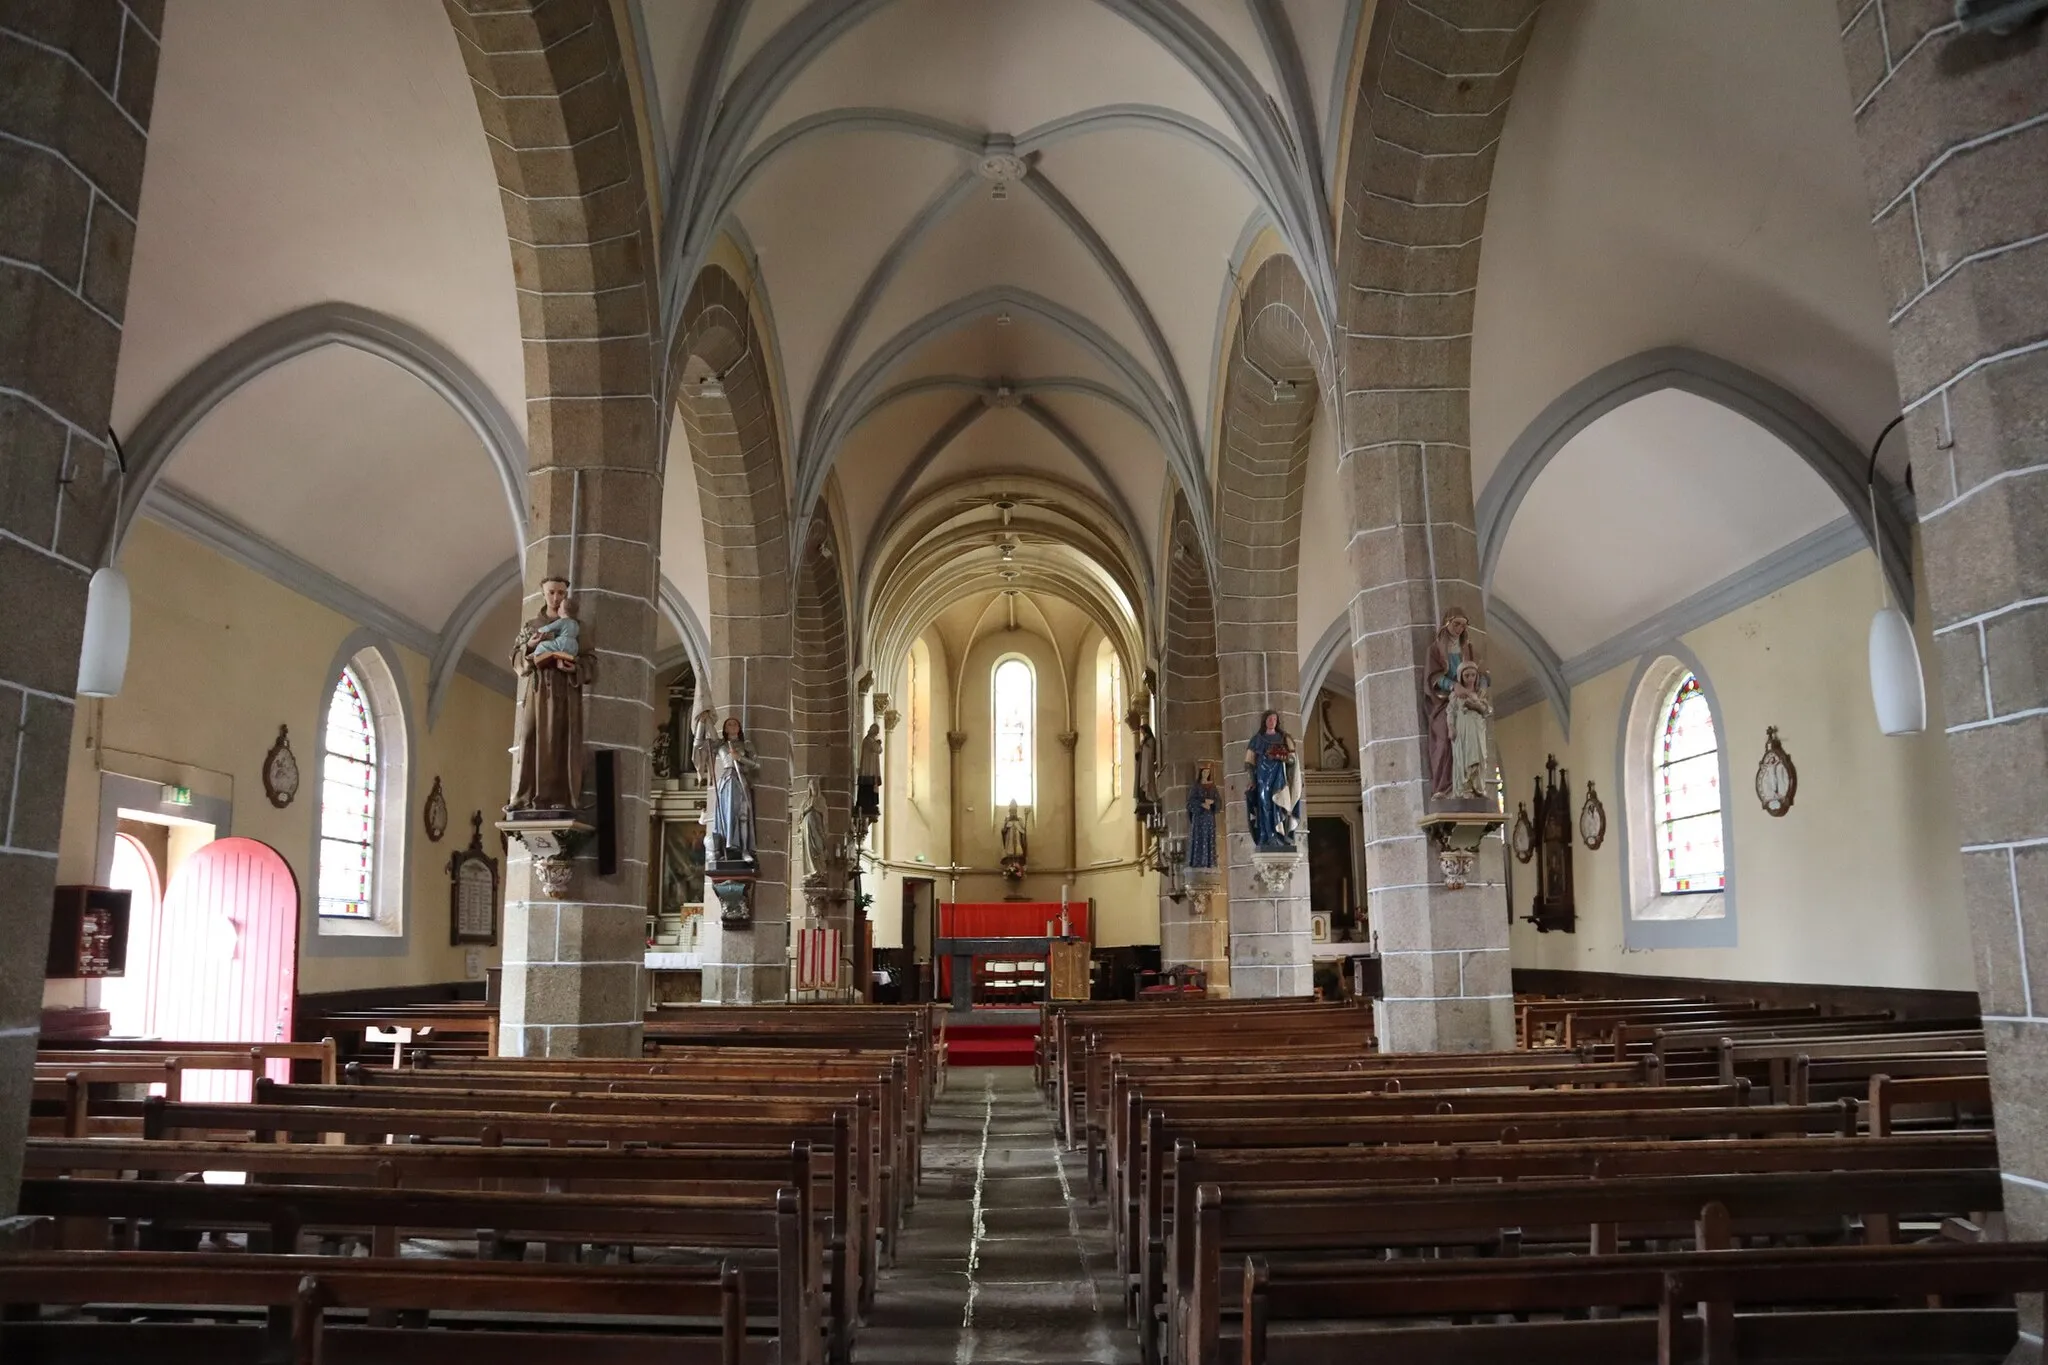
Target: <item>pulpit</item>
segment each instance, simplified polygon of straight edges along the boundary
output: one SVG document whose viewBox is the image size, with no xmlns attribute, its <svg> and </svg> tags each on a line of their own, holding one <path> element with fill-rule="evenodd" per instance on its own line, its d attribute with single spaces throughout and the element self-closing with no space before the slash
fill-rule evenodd
<svg viewBox="0 0 2048 1365">
<path fill-rule="evenodd" d="M 966 1013 L 977 1001 L 977 961 L 1012 963 L 1032 961 L 1042 965 L 1043 971 L 1001 974 L 1013 980 L 1025 975 L 1045 982 L 1043 994 L 1054 999 L 1086 999 L 1092 938 L 1090 931 L 1092 902 L 1003 902 L 995 903 L 941 903 L 940 934 L 936 946 L 941 988 L 955 1012 Z M 1014 987 L 1003 994 L 1016 995 Z"/>
</svg>

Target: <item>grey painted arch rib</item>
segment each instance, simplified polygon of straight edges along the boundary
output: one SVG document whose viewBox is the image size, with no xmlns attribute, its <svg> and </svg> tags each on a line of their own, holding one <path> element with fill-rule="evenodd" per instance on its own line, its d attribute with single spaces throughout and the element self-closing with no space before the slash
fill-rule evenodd
<svg viewBox="0 0 2048 1365">
<path fill-rule="evenodd" d="M 1546 407 L 1517 438 L 1479 496 L 1476 505 L 1482 588 L 1489 589 L 1518 506 L 1552 458 L 1579 433 L 1603 416 L 1636 399 L 1673 389 L 1719 404 L 1751 420 L 1785 444 L 1825 482 L 1868 535 L 1869 504 L 1864 479 L 1868 457 L 1846 434 L 1799 396 L 1751 370 L 1691 348 L 1669 347 L 1646 351 L 1607 366 L 1575 384 Z M 1881 478 L 1876 548 L 1895 597 L 1910 615 L 1914 600 L 1910 564 L 1910 533 L 1893 488 Z"/>
<path fill-rule="evenodd" d="M 499 478 L 511 519 L 515 545 L 522 554 L 526 540 L 528 456 L 525 439 L 510 414 L 482 378 L 447 346 L 406 322 L 373 310 L 341 302 L 323 302 L 279 316 L 233 339 L 194 366 L 165 392 L 136 426 L 127 443 L 129 465 L 122 503 L 106 560 L 113 563 L 146 499 L 187 437 L 226 399 L 246 384 L 284 362 L 331 344 L 345 346 L 378 356 L 419 379 L 451 405 L 480 439 Z"/>
<path fill-rule="evenodd" d="M 1299 677 L 1301 683 L 1298 714 L 1304 718 L 1313 714 L 1313 703 L 1333 672 L 1341 651 L 1349 648 L 1351 643 L 1348 608 L 1339 613 L 1324 630 L 1300 662 Z"/>
<path fill-rule="evenodd" d="M 437 724 L 438 716 L 464 657 L 469 643 L 482 619 L 507 592 L 517 592 L 521 584 L 521 563 L 516 555 L 504 561 L 483 575 L 452 610 L 439 635 L 429 667 L 427 725 L 430 732 Z"/>
<path fill-rule="evenodd" d="M 700 706 L 711 706 L 716 703 L 711 694 L 712 674 L 709 667 L 711 652 L 708 635 L 700 619 L 687 599 L 666 575 L 662 575 L 658 582 L 657 601 L 658 609 L 677 633 L 683 650 L 698 680 L 698 695 Z"/>
<path fill-rule="evenodd" d="M 1519 647 L 1532 667 L 1534 680 L 1543 697 L 1548 701 L 1565 737 L 1569 739 L 1571 722 L 1571 687 L 1564 663 L 1542 633 L 1498 596 L 1489 596 L 1486 607 L 1487 625 L 1496 627 Z"/>
</svg>

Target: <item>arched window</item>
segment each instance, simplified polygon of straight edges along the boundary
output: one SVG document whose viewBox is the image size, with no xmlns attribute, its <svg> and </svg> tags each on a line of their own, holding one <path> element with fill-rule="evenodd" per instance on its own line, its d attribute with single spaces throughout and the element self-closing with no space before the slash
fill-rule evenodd
<svg viewBox="0 0 2048 1365">
<path fill-rule="evenodd" d="M 314 953 L 387 954 L 404 951 L 407 916 L 411 732 L 402 673 L 387 649 L 363 632 L 343 644 L 323 700 L 317 766 L 319 804 L 313 851 L 314 927 L 301 938 L 301 948 Z"/>
<path fill-rule="evenodd" d="M 1653 799 L 1658 828 L 1659 889 L 1661 894 L 1696 894 L 1723 890 L 1726 881 L 1722 834 L 1719 747 L 1712 714 L 1697 675 L 1688 670 L 1677 680 L 1664 707 Z"/>
<path fill-rule="evenodd" d="M 908 753 L 906 792 L 910 799 L 917 800 L 929 782 L 930 674 L 929 647 L 920 639 L 912 643 L 907 665 Z"/>
<path fill-rule="evenodd" d="M 323 734 L 321 776 L 319 914 L 324 918 L 373 920 L 378 808 L 378 743 L 364 687 L 353 666 L 343 669 L 330 696 Z"/>
<path fill-rule="evenodd" d="M 1109 640 L 1099 642 L 1097 654 L 1096 685 L 1100 708 L 1097 721 L 1096 758 L 1101 798 L 1105 805 L 1126 793 L 1126 728 L 1123 722 L 1128 703 L 1121 659 Z"/>
<path fill-rule="evenodd" d="M 1014 655 L 997 662 L 992 676 L 993 796 L 995 812 L 1000 816 L 1011 802 L 1027 808 L 1034 803 L 1035 681 L 1029 662 Z"/>
<path fill-rule="evenodd" d="M 1688 947 L 1733 947 L 1736 943 L 1731 817 L 1726 802 L 1728 757 L 1719 740 L 1723 722 L 1710 678 L 1688 650 L 1674 642 L 1642 659 L 1630 684 L 1622 716 L 1615 789 L 1622 799 L 1617 844 L 1623 904 L 1624 946 L 1631 950 Z"/>
</svg>

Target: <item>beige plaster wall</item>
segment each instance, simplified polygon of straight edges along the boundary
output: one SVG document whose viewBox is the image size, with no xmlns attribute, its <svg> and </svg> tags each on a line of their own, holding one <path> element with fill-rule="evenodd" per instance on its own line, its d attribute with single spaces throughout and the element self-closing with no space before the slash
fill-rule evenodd
<svg viewBox="0 0 2048 1365">
<path fill-rule="evenodd" d="M 123 695 L 95 706 L 82 703 L 73 736 L 59 859 L 60 882 L 94 881 L 102 770 L 188 785 L 198 793 L 225 795 L 233 804 L 232 834 L 262 841 L 282 854 L 298 878 L 302 899 L 313 894 L 310 863 L 318 803 L 317 756 L 329 666 L 356 623 L 152 521 L 138 522 L 121 560 L 133 594 L 133 637 Z M 464 950 L 447 944 L 448 884 L 444 869 L 448 852 L 467 843 L 473 809 L 494 820 L 508 792 L 513 703 L 507 697 L 459 676 L 432 731 L 426 726 L 427 659 L 399 647 L 413 725 L 409 950 L 404 957 L 334 957 L 301 953 L 298 986 L 301 993 L 450 981 L 464 978 Z M 266 799 L 259 770 L 281 723 L 289 726 L 303 781 L 297 801 L 280 811 Z M 441 844 L 427 841 L 420 813 L 437 774 L 449 807 L 449 830 Z M 486 824 L 486 849 L 500 857 L 496 833 Z M 498 949 L 483 949 L 485 966 L 497 963 Z M 494 654 L 497 642 L 478 640 L 477 649 Z"/>
<path fill-rule="evenodd" d="M 1623 951 L 1616 743 L 1632 662 L 1576 687 L 1568 743 L 1546 704 L 1505 717 L 1498 728 L 1510 806 L 1527 798 L 1548 753 L 1570 770 L 1576 811 L 1590 777 L 1608 811 L 1610 834 L 1600 851 L 1574 848 L 1577 932 L 1541 934 L 1518 919 L 1511 934 L 1516 966 L 1678 976 L 1968 990 L 1975 986 L 1939 700 L 1931 694 L 1929 728 L 1920 736 L 1889 738 L 1878 733 L 1867 682 L 1867 630 L 1877 599 L 1875 562 L 1865 551 L 1681 637 L 1702 665 L 1721 706 L 1722 743 L 1728 756 L 1738 939 L 1735 948 Z M 1794 808 L 1781 819 L 1764 813 L 1753 793 L 1753 775 L 1772 724 L 1799 770 Z M 1527 914 L 1534 867 L 1514 867 L 1516 915 Z M 1923 662 L 1931 657 L 1921 610 Z"/>
</svg>

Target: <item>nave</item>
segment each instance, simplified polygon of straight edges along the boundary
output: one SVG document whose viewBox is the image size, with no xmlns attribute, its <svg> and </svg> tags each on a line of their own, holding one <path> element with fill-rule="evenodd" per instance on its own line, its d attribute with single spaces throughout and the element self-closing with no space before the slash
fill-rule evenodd
<svg viewBox="0 0 2048 1365">
<path fill-rule="evenodd" d="M 1132 1365 L 1139 1360 L 1136 1335 L 1125 1320 L 1109 1231 L 1088 1199 L 1084 1158 L 1056 1143 L 1048 1104 L 1025 1069 L 1014 1067 L 953 1067 L 926 1129 L 925 1179 L 917 1214 L 902 1236 L 897 1263 L 881 1272 L 873 1321 L 861 1333 L 854 1358 L 860 1365 L 1053 1364 Z"/>
</svg>

